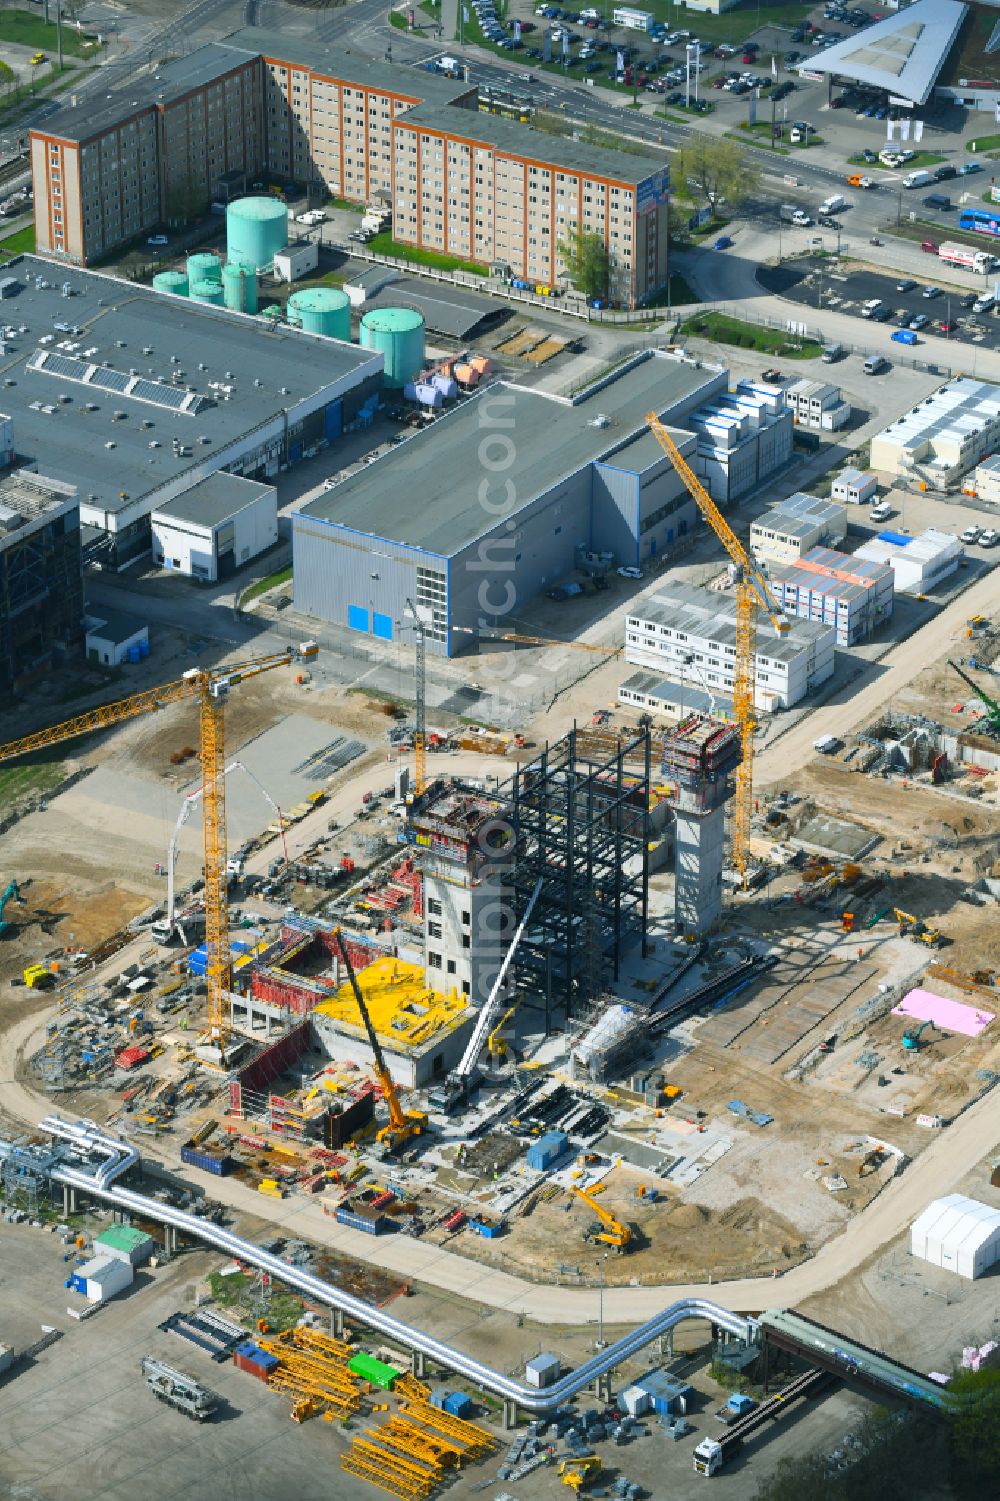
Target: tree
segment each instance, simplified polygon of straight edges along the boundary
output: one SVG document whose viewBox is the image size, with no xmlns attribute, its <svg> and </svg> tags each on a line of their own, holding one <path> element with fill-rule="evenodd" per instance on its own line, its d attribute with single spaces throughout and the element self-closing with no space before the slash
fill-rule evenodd
<svg viewBox="0 0 1000 1501">
<path fill-rule="evenodd" d="M 949 1383 L 948 1391 L 957 1395 L 959 1399 L 951 1418 L 951 1439 L 953 1451 L 962 1469 L 972 1477 L 995 1479 L 1000 1472 L 1000 1368 L 983 1368 L 978 1371 L 964 1370 L 957 1372 Z"/>
<path fill-rule="evenodd" d="M 759 183 L 760 170 L 738 143 L 694 132 L 677 155 L 673 172 L 678 196 L 691 196 L 697 203 L 707 205 L 714 216 L 720 202 L 724 200 L 728 208 L 735 209 L 754 193 Z"/>
<path fill-rule="evenodd" d="M 601 234 L 576 226 L 566 240 L 559 242 L 558 249 L 572 284 L 590 300 L 607 294 L 610 274 L 610 257 Z"/>
</svg>

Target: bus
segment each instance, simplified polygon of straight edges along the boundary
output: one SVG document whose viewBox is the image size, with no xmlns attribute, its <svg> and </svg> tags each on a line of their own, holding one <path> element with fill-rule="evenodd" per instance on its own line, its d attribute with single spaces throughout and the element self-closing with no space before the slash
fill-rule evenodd
<svg viewBox="0 0 1000 1501">
<path fill-rule="evenodd" d="M 975 232 L 1000 238 L 1000 206 L 993 210 L 985 209 L 962 209 L 960 216 L 959 225 L 960 230 Z"/>
</svg>

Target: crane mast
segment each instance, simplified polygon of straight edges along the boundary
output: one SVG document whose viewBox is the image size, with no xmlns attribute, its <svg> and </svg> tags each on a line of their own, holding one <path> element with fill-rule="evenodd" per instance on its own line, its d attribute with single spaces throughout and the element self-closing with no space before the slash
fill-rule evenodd
<svg viewBox="0 0 1000 1501">
<path fill-rule="evenodd" d="M 790 626 L 765 577 L 678 449 L 667 429 L 654 412 L 645 418 L 652 432 L 708 524 L 722 543 L 736 568 L 735 600 L 736 604 L 736 655 L 733 692 L 734 714 L 741 731 L 742 759 L 736 775 L 736 792 L 733 808 L 732 851 L 733 861 L 746 887 L 750 869 L 750 839 L 753 802 L 753 773 L 754 739 L 757 726 L 755 698 L 756 615 L 761 606 L 766 609 L 776 630 L 783 635 L 789 631 Z"/>
<path fill-rule="evenodd" d="M 218 671 L 191 668 L 177 680 L 87 712 L 55 726 L 0 745 L 1 762 L 157 711 L 169 704 L 192 698 L 198 698 L 203 788 L 203 833 L 206 927 L 206 966 L 209 1036 L 219 1049 L 220 1062 L 225 1062 L 226 1008 L 230 977 L 229 927 L 228 923 L 224 711 L 229 691 L 242 681 L 291 662 L 295 656 L 306 658 L 317 655 L 315 642 L 303 642 L 299 646 Z"/>
</svg>

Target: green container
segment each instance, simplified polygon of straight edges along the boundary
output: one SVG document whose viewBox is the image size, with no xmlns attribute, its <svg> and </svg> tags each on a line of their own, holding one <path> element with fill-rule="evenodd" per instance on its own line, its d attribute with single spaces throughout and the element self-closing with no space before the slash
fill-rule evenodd
<svg viewBox="0 0 1000 1501">
<path fill-rule="evenodd" d="M 338 289 L 321 287 L 293 293 L 288 299 L 287 314 L 289 322 L 305 331 L 350 342 L 350 302 L 347 294 Z"/>
<path fill-rule="evenodd" d="M 224 295 L 221 283 L 211 280 L 196 280 L 190 284 L 189 296 L 191 300 L 212 305 L 222 306 L 224 301 Z"/>
<path fill-rule="evenodd" d="M 219 256 L 210 252 L 198 252 L 187 257 L 186 265 L 188 281 L 191 286 L 197 281 L 213 281 L 221 285 L 222 262 Z"/>
<path fill-rule="evenodd" d="M 229 261 L 259 271 L 272 266 L 275 254 L 288 246 L 288 210 L 285 202 L 274 197 L 250 196 L 235 201 L 228 206 L 226 214 L 227 240 L 227 253 Z"/>
<path fill-rule="evenodd" d="M 400 1370 L 380 1361 L 362 1352 L 352 1357 L 348 1364 L 348 1370 L 382 1390 L 391 1390 L 395 1382 L 402 1374 Z"/>
<path fill-rule="evenodd" d="M 254 315 L 257 311 L 257 280 L 255 272 L 230 262 L 223 268 L 222 281 L 225 305 L 228 309 Z"/>
<path fill-rule="evenodd" d="M 409 308 L 378 308 L 362 315 L 360 329 L 360 339 L 362 347 L 384 354 L 384 382 L 387 387 L 400 388 L 412 381 L 423 367 L 425 360 L 425 327 L 422 315 Z"/>
<path fill-rule="evenodd" d="M 153 277 L 152 286 L 155 291 L 186 297 L 189 292 L 189 283 L 187 275 L 177 270 L 169 270 L 157 274 Z"/>
</svg>

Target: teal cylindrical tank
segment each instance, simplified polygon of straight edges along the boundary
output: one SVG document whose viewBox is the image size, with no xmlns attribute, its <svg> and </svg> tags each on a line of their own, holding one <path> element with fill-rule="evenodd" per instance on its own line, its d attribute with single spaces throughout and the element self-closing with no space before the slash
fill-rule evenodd
<svg viewBox="0 0 1000 1501">
<path fill-rule="evenodd" d="M 335 288 L 318 287 L 294 293 L 288 298 L 287 311 L 289 321 L 305 331 L 350 342 L 350 302 L 347 294 Z"/>
<path fill-rule="evenodd" d="M 223 305 L 224 299 L 223 287 L 220 283 L 213 280 L 199 280 L 191 283 L 189 292 L 190 300 L 219 306 Z"/>
<path fill-rule="evenodd" d="M 250 314 L 257 313 L 257 280 L 255 272 L 237 264 L 230 263 L 223 268 L 222 279 L 225 306 L 230 309 Z"/>
<path fill-rule="evenodd" d="M 399 388 L 411 381 L 423 366 L 425 359 L 425 327 L 423 317 L 415 310 L 404 308 L 379 308 L 363 314 L 360 326 L 360 340 L 362 347 L 382 353 L 384 358 L 384 383 L 390 387 Z"/>
<path fill-rule="evenodd" d="M 169 270 L 157 274 L 153 277 L 152 286 L 155 291 L 170 293 L 180 296 L 188 296 L 189 290 L 189 283 L 187 275 L 177 270 Z"/>
<path fill-rule="evenodd" d="M 271 265 L 275 254 L 288 245 L 288 211 L 284 201 L 272 197 L 252 196 L 239 199 L 229 205 L 226 212 L 227 232 L 227 254 L 230 261 L 258 271 Z"/>
<path fill-rule="evenodd" d="M 222 263 L 219 256 L 210 252 L 198 252 L 187 257 L 186 266 L 189 287 L 198 281 L 214 281 L 221 284 Z"/>
</svg>

